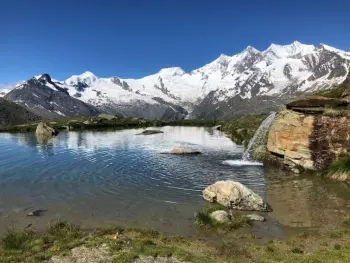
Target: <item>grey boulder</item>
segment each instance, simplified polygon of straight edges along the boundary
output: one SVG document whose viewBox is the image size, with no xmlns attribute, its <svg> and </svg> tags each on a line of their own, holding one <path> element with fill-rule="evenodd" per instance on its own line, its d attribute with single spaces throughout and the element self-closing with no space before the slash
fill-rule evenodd
<svg viewBox="0 0 350 263">
<path fill-rule="evenodd" d="M 227 207 L 234 209 L 240 210 L 261 211 L 269 211 L 271 210 L 268 204 L 257 194 L 242 184 L 238 182 L 232 181 L 219 181 L 207 187 L 203 191 L 203 198 L 210 202 L 215 202 Z"/>
</svg>

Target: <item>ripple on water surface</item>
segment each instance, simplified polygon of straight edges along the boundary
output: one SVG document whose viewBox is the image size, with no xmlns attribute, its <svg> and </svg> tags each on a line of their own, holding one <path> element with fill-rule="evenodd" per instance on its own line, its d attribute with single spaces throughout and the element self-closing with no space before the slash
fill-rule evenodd
<svg viewBox="0 0 350 263">
<path fill-rule="evenodd" d="M 0 134 L 0 217 L 2 230 L 11 225 L 26 226 L 31 219 L 24 216 L 29 209 L 48 209 L 44 216 L 31 223 L 40 223 L 45 224 L 51 219 L 59 217 L 90 227 L 100 226 L 104 224 L 119 224 L 144 227 L 150 227 L 182 234 L 193 232 L 193 213 L 202 209 L 204 203 L 200 192 L 207 186 L 219 180 L 231 179 L 239 181 L 263 196 L 275 197 L 268 186 L 261 163 L 240 161 L 244 149 L 234 144 L 220 132 L 208 128 L 188 127 L 163 127 L 164 134 L 145 136 L 135 136 L 141 130 L 128 130 L 112 132 L 62 132 L 48 145 L 37 145 L 34 134 Z M 168 151 L 176 147 L 190 148 L 202 152 L 202 155 L 186 156 L 164 155 L 160 152 Z"/>
</svg>

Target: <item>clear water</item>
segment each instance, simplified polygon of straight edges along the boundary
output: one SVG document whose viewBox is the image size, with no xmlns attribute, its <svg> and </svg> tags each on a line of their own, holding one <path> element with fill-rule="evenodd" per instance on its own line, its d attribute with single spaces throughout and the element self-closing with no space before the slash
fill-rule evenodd
<svg viewBox="0 0 350 263">
<path fill-rule="evenodd" d="M 41 229 L 51 220 L 62 219 L 78 224 L 85 228 L 91 228 L 114 224 L 125 226 L 152 228 L 178 234 L 195 234 L 196 230 L 193 224 L 193 214 L 205 205 L 200 192 L 208 185 L 220 180 L 230 179 L 239 181 L 266 198 L 274 209 L 269 220 L 261 225 L 265 234 L 282 235 L 284 230 L 280 226 L 297 227 L 320 227 L 320 222 L 334 224 L 334 219 L 349 213 L 349 191 L 347 187 L 317 179 L 295 177 L 264 170 L 263 166 L 241 160 L 243 148 L 235 144 L 221 132 L 209 128 L 187 127 L 163 127 L 164 134 L 159 134 L 147 136 L 137 135 L 142 130 L 127 130 L 111 132 L 62 132 L 47 145 L 38 145 L 34 134 L 0 134 L 0 234 L 10 227 L 24 228 L 30 223 L 34 229 Z M 185 147 L 200 151 L 203 155 L 189 156 L 176 156 L 159 154 L 175 147 Z M 41 217 L 27 217 L 27 213 L 39 209 L 48 209 Z M 323 221 L 318 219 L 316 214 L 326 210 L 323 217 Z"/>
</svg>

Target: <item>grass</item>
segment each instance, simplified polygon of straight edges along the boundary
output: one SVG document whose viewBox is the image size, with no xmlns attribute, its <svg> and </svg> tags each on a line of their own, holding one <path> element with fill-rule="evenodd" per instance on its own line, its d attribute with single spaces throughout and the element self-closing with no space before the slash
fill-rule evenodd
<svg viewBox="0 0 350 263">
<path fill-rule="evenodd" d="M 350 173 L 350 157 L 341 157 L 330 165 L 326 170 L 325 173 L 328 178 L 339 181 L 348 181 Z"/>
<path fill-rule="evenodd" d="M 94 131 L 105 130 L 115 130 L 135 128 L 145 128 L 153 126 L 159 127 L 164 126 L 194 126 L 211 127 L 216 125 L 216 121 L 194 120 L 188 120 L 166 121 L 151 120 L 132 118 L 120 118 L 112 120 L 93 118 L 95 117 L 75 117 L 73 118 L 68 118 L 49 120 L 44 121 L 52 127 L 58 130 L 65 130 L 69 127 L 70 130 L 90 130 Z M 20 125 L 10 126 L 0 126 L 0 132 L 17 132 L 21 133 L 26 132 L 35 132 L 38 122 Z M 89 121 L 88 125 L 83 123 Z"/>
<path fill-rule="evenodd" d="M 210 217 L 211 213 L 218 210 L 222 210 L 227 211 L 227 208 L 222 206 L 218 204 L 210 204 L 208 207 L 204 208 L 205 209 L 201 212 L 196 213 L 195 218 L 195 225 L 200 228 L 212 231 L 223 233 L 227 232 L 243 227 L 247 227 L 251 225 L 251 222 L 245 217 L 237 213 L 236 214 L 232 214 L 231 219 L 230 221 L 226 223 L 222 223 L 215 220 Z"/>
<path fill-rule="evenodd" d="M 350 231 L 348 227 L 350 219 L 346 218 L 344 222 L 344 228 L 328 232 L 318 232 L 312 231 L 293 236 L 286 240 L 260 240 L 252 235 L 247 235 L 243 241 L 241 235 L 232 230 L 224 233 L 215 233 L 220 236 L 215 243 L 212 239 L 206 240 L 198 240 L 169 235 L 158 231 L 129 228 L 122 231 L 120 227 L 112 227 L 97 229 L 93 231 L 84 231 L 74 225 L 59 221 L 49 225 L 46 231 L 42 232 L 26 231 L 11 229 L 0 241 L 0 263 L 12 263 L 21 262 L 25 263 L 44 262 L 54 256 L 71 258 L 70 249 L 85 246 L 89 252 L 102 246 L 107 247 L 108 257 L 107 262 L 127 263 L 132 262 L 141 255 L 156 257 L 175 257 L 180 261 L 199 263 L 210 263 L 267 262 L 283 262 L 287 263 L 296 262 L 350 262 Z M 203 213 L 212 211 L 219 206 L 214 206 L 205 208 Z M 206 216 L 200 220 L 207 220 Z M 122 233 L 116 237 L 117 232 Z"/>
<path fill-rule="evenodd" d="M 314 92 L 312 95 L 317 96 L 321 96 L 329 98 L 342 98 L 342 95 L 346 88 L 344 85 L 340 85 L 338 86 L 334 86 L 330 88 L 325 90 L 319 91 Z"/>
<path fill-rule="evenodd" d="M 335 117 L 348 117 L 349 113 L 349 111 L 345 109 L 328 108 L 326 108 L 323 113 L 324 116 Z"/>
<path fill-rule="evenodd" d="M 243 145 L 247 146 L 250 140 L 254 135 L 256 131 L 259 127 L 262 122 L 267 116 L 267 114 L 260 114 L 258 115 L 250 115 L 243 117 L 234 118 L 231 120 L 227 122 L 223 123 L 223 125 L 222 130 L 230 136 L 233 141 L 237 144 Z"/>
</svg>

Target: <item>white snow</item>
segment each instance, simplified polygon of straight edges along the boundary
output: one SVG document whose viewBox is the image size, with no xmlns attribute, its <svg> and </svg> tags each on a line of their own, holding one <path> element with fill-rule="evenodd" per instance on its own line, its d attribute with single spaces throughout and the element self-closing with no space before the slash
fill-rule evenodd
<svg viewBox="0 0 350 263">
<path fill-rule="evenodd" d="M 266 50 L 261 51 L 249 46 L 241 52 L 232 56 L 222 54 L 215 60 L 201 67 L 190 72 L 185 72 L 181 67 L 173 67 L 161 69 L 158 73 L 138 79 L 104 78 L 99 78 L 91 72 L 87 71 L 80 75 L 74 75 L 62 82 L 54 80 L 55 84 L 67 89 L 71 96 L 80 93 L 78 99 L 95 105 L 112 104 L 135 104 L 142 102 L 158 104 L 153 98 L 158 97 L 168 102 L 183 106 L 189 110 L 211 92 L 215 92 L 215 101 L 220 102 L 237 95 L 247 99 L 252 98 L 252 88 L 259 86 L 258 96 L 265 95 L 281 95 L 289 85 L 299 85 L 299 91 L 317 89 L 321 87 L 328 87 L 342 82 L 345 76 L 329 79 L 327 75 L 313 81 L 307 81 L 313 73 L 310 67 L 316 67 L 320 62 L 320 53 L 323 48 L 335 53 L 349 61 L 343 65 L 348 70 L 350 63 L 350 54 L 323 44 L 316 48 L 312 45 L 306 45 L 295 41 L 288 45 L 271 44 Z M 333 65 L 331 61 L 326 63 L 322 62 L 324 66 L 329 68 Z M 52 84 L 46 84 L 49 88 L 56 89 Z"/>
</svg>

